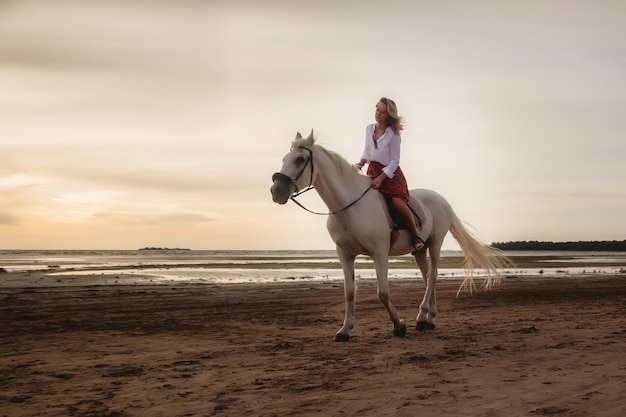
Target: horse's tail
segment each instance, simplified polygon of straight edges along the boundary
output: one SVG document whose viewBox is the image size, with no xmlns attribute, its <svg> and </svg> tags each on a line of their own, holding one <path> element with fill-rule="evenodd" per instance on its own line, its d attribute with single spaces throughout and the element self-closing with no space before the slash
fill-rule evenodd
<svg viewBox="0 0 626 417">
<path fill-rule="evenodd" d="M 476 288 L 473 278 L 473 270 L 479 268 L 485 271 L 484 287 L 489 290 L 494 283 L 499 282 L 500 278 L 499 269 L 512 265 L 512 261 L 501 253 L 499 250 L 483 243 L 477 238 L 464 226 L 462 221 L 452 212 L 452 222 L 450 227 L 450 231 L 462 250 L 465 257 L 464 265 L 465 273 L 465 277 L 457 293 L 457 295 L 464 289 L 470 292 L 474 291 Z"/>
</svg>

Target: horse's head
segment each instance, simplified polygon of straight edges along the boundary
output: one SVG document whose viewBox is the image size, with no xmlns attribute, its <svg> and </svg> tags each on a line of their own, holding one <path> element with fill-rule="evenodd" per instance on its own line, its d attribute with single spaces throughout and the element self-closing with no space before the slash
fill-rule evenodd
<svg viewBox="0 0 626 417">
<path fill-rule="evenodd" d="M 281 170 L 272 176 L 273 183 L 270 189 L 274 203 L 285 204 L 291 196 L 312 186 L 314 181 L 313 156 L 314 135 L 312 130 L 309 136 L 304 140 L 299 132 L 297 134 L 290 151 L 283 159 L 283 164 Z"/>
</svg>

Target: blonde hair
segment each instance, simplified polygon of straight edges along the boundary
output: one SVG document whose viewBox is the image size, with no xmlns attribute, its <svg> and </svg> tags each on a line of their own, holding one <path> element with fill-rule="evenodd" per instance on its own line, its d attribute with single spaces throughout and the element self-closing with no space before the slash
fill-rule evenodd
<svg viewBox="0 0 626 417">
<path fill-rule="evenodd" d="M 394 101 L 385 97 L 381 97 L 377 104 L 381 103 L 385 105 L 387 109 L 387 123 L 392 129 L 396 134 L 400 134 L 404 127 L 404 118 L 398 115 L 397 107 Z"/>
</svg>

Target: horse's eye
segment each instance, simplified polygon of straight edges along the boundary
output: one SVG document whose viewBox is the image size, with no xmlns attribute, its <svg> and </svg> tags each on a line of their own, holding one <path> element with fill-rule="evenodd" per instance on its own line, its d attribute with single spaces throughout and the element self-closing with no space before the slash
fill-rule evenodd
<svg viewBox="0 0 626 417">
<path fill-rule="evenodd" d="M 295 162 L 297 165 L 301 165 L 305 162 L 305 158 L 301 156 L 300 156 L 296 158 Z"/>
</svg>

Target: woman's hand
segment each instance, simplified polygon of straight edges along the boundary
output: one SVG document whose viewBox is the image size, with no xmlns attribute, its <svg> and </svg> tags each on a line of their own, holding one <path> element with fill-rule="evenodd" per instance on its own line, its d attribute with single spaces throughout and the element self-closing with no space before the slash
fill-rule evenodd
<svg viewBox="0 0 626 417">
<path fill-rule="evenodd" d="M 383 172 L 377 177 L 372 180 L 372 187 L 376 189 L 379 189 L 384 181 L 387 177 L 385 173 Z"/>
</svg>

